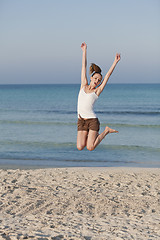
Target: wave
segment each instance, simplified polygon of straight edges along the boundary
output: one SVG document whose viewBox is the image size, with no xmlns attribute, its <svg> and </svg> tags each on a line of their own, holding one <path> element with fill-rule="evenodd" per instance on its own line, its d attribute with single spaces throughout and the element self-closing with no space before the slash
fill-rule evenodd
<svg viewBox="0 0 160 240">
<path fill-rule="evenodd" d="M 55 142 L 49 142 L 27 141 L 12 141 L 2 140 L 0 143 L 2 145 L 10 146 L 12 145 L 17 147 L 17 145 L 21 146 L 34 148 L 39 147 L 43 149 L 47 148 L 56 149 L 66 149 L 71 148 L 72 150 L 76 150 L 76 143 L 74 142 L 63 142 L 59 143 Z M 148 146 L 132 145 L 108 145 L 102 144 L 98 146 L 99 151 L 100 150 L 126 150 L 133 151 L 154 152 L 154 153 L 158 152 L 158 153 L 160 152 L 160 148 L 152 147 Z"/>
<path fill-rule="evenodd" d="M 55 113 L 58 114 L 77 114 L 77 111 L 76 110 L 72 110 L 58 109 L 0 109 L 1 112 L 14 112 L 14 113 L 18 112 L 31 113 L 35 113 L 33 112 L 38 113 L 36 112 L 51 114 Z"/>
<path fill-rule="evenodd" d="M 118 150 L 126 150 L 135 151 L 152 152 L 156 153 L 154 152 L 160 152 L 160 148 L 158 148 L 147 146 L 130 145 L 106 145 L 102 144 L 98 147 L 102 149 Z"/>
<path fill-rule="evenodd" d="M 40 166 L 42 162 L 44 166 L 48 166 L 46 164 L 47 161 L 53 162 L 54 164 L 54 161 L 63 162 L 81 163 L 90 163 L 92 164 L 91 166 L 93 167 L 93 164 L 96 163 L 96 162 L 99 163 L 122 163 L 128 164 L 137 163 L 141 163 L 141 162 L 130 160 L 132 161 L 118 160 L 114 160 L 104 159 L 106 160 L 100 159 L 91 159 L 87 158 L 87 159 L 82 158 L 78 159 L 64 159 L 51 157 L 43 158 L 45 157 L 40 158 L 38 157 L 34 157 L 34 156 L 30 158 L 15 156 L 17 157 L 10 156 L 12 157 L 8 157 L 2 156 L 0 154 L 0 162 L 6 160 L 13 161 L 17 161 L 25 163 L 23 162 L 26 161 L 38 161 Z M 157 161 L 156 164 L 158 164 Z M 26 164 L 29 165 L 29 163 Z M 30 164 L 33 165 L 33 163 Z M 38 166 L 37 164 L 36 166 Z"/>
<path fill-rule="evenodd" d="M 22 120 L 0 120 L 0 124 L 9 124 L 26 125 L 47 125 L 64 126 L 76 126 L 77 124 L 77 122 L 69 122 L 53 121 L 38 121 Z M 135 124 L 119 123 L 112 123 L 106 122 L 108 123 L 101 123 L 101 126 L 104 127 L 107 125 L 114 127 L 126 127 L 143 128 L 160 128 L 160 125 L 154 124 L 156 125 L 148 124 Z"/>
<path fill-rule="evenodd" d="M 26 113 L 33 112 L 38 112 L 50 114 L 56 113 L 57 114 L 77 114 L 77 111 L 75 110 L 57 109 L 0 109 L 0 111 L 5 112 L 28 112 Z M 160 110 L 158 109 L 159 110 L 147 111 L 143 111 L 131 110 L 113 111 L 114 110 L 108 111 L 110 110 L 104 111 L 95 111 L 96 113 L 102 115 L 100 114 L 107 115 L 139 115 L 150 115 L 155 116 L 160 115 Z"/>
<path fill-rule="evenodd" d="M 33 147 L 31 148 L 35 147 L 48 148 L 66 148 L 71 147 L 75 148 L 76 146 L 76 144 L 72 142 L 61 142 L 63 143 L 51 142 L 33 141 L 19 141 L 15 140 L 11 141 L 4 140 L 0 141 L 1 146 L 2 145 L 15 146 L 13 145 L 18 146 L 16 145 L 27 147 Z"/>
<path fill-rule="evenodd" d="M 128 127 L 143 128 L 160 128 L 160 125 L 154 124 L 156 125 L 148 124 L 133 124 L 119 123 L 107 123 L 107 125 L 111 126 L 114 127 Z M 106 124 L 103 123 L 103 124 L 100 125 L 104 127 L 106 126 Z"/>
<path fill-rule="evenodd" d="M 160 115 L 160 111 L 159 110 L 155 111 L 130 111 L 126 110 L 128 111 L 96 111 L 97 114 L 105 114 L 103 115 L 107 114 L 120 115 L 125 115 L 123 114 L 128 115 L 153 115 L 151 116 L 156 115 Z"/>
<path fill-rule="evenodd" d="M 35 121 L 19 120 L 0 120 L 0 124 L 15 124 L 30 125 L 65 125 L 72 126 L 77 124 L 76 122 L 72 123 L 74 122 L 62 122 L 58 121 L 60 122 L 43 121 Z"/>
</svg>

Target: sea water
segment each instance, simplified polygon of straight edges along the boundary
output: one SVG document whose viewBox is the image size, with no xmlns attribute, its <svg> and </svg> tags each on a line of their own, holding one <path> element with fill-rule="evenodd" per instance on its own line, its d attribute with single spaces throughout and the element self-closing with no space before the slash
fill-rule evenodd
<svg viewBox="0 0 160 240">
<path fill-rule="evenodd" d="M 106 125 L 119 131 L 119 134 L 109 134 L 106 137 L 95 150 L 91 152 L 86 149 L 82 151 L 78 151 L 76 147 L 77 131 L 77 101 L 80 85 L 76 84 L 72 84 L 64 85 L 0 85 L 0 166 L 25 167 L 108 167 L 116 167 L 120 166 L 133 167 L 160 167 L 160 84 L 108 84 L 98 99 L 95 105 L 95 112 L 100 121 L 101 125 L 100 132 L 104 130 Z"/>
</svg>

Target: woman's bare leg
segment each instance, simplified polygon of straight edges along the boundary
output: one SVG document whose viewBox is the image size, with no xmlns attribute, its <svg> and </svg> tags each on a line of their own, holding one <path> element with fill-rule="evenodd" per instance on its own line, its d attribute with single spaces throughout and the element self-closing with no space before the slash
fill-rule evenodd
<svg viewBox="0 0 160 240">
<path fill-rule="evenodd" d="M 78 131 L 77 136 L 77 149 L 79 150 L 83 150 L 86 145 L 87 141 L 88 133 L 88 131 Z"/>
<path fill-rule="evenodd" d="M 115 130 L 108 127 L 106 127 L 104 131 L 100 134 L 96 131 L 90 130 L 88 134 L 87 144 L 86 145 L 88 150 L 92 151 L 93 150 L 98 146 L 100 142 L 104 139 L 107 134 L 112 133 L 117 133 L 119 132 Z"/>
</svg>

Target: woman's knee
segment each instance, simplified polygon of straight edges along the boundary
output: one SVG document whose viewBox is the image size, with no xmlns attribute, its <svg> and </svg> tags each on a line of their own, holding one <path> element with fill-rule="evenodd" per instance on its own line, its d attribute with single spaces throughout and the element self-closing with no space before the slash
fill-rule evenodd
<svg viewBox="0 0 160 240">
<path fill-rule="evenodd" d="M 80 151 L 84 149 L 85 147 L 85 145 L 77 145 L 77 149 Z"/>
<path fill-rule="evenodd" d="M 90 151 L 93 151 L 95 149 L 94 145 L 87 145 L 87 149 Z"/>
</svg>

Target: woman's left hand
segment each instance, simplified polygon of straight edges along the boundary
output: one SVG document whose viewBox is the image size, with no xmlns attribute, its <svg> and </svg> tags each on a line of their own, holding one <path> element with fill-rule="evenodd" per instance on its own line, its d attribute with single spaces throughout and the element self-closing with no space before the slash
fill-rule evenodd
<svg viewBox="0 0 160 240">
<path fill-rule="evenodd" d="M 120 54 L 117 53 L 115 57 L 115 62 L 118 63 L 119 62 L 121 58 Z"/>
</svg>

